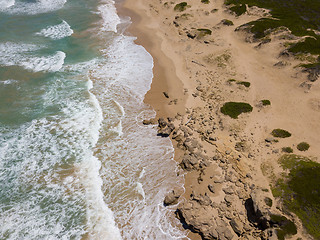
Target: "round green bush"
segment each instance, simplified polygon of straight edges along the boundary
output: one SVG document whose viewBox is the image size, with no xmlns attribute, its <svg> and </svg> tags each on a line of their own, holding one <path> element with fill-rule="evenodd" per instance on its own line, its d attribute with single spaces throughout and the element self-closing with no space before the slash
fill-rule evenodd
<svg viewBox="0 0 320 240">
<path fill-rule="evenodd" d="M 285 130 L 281 129 L 274 129 L 271 134 L 275 137 L 282 138 L 287 138 L 291 136 L 291 133 Z"/>
<path fill-rule="evenodd" d="M 271 105 L 271 104 L 270 100 L 261 100 L 262 105 L 264 106 Z"/>
<path fill-rule="evenodd" d="M 222 108 L 221 106 L 221 112 L 226 115 L 227 115 L 236 120 L 241 113 L 245 113 L 252 112 L 253 108 L 250 104 L 241 102 L 226 102 Z"/>
<path fill-rule="evenodd" d="M 174 7 L 174 11 L 182 12 L 182 11 L 186 10 L 187 6 L 188 6 L 187 3 L 188 2 L 182 2 L 178 4 Z"/>
<path fill-rule="evenodd" d="M 310 147 L 310 145 L 309 144 L 305 142 L 302 142 L 297 145 L 297 149 L 300 151 L 307 151 Z"/>
<path fill-rule="evenodd" d="M 282 152 L 291 153 L 293 153 L 293 149 L 290 147 L 283 147 L 282 150 Z"/>
</svg>

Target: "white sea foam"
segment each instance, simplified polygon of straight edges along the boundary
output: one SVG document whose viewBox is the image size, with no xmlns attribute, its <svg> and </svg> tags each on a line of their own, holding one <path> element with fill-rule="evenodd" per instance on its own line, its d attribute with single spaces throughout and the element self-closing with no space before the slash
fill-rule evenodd
<svg viewBox="0 0 320 240">
<path fill-rule="evenodd" d="M 106 1 L 102 1 L 100 6 L 98 8 L 99 13 L 101 16 L 103 20 L 101 31 L 110 31 L 117 32 L 117 25 L 121 23 L 121 21 L 118 15 L 117 16 L 117 11 L 114 4 L 115 4 L 114 1 L 110 0 L 104 0 Z"/>
<path fill-rule="evenodd" d="M 15 2 L 15 0 L 0 0 L 0 11 L 3 10 L 4 10 L 13 6 L 14 6 Z"/>
<path fill-rule="evenodd" d="M 121 233 L 124 239 L 148 239 L 163 240 L 180 239 L 185 237 L 185 233 L 175 227 L 178 222 L 173 217 L 173 209 L 163 207 L 162 201 L 167 193 L 175 187 L 183 188 L 183 176 L 176 177 L 176 166 L 173 160 L 174 151 L 170 139 L 156 138 L 156 128 L 140 126 L 142 121 L 137 122 L 137 116 L 142 115 L 147 118 L 154 117 L 155 112 L 143 103 L 144 96 L 150 88 L 152 77 L 153 60 L 149 53 L 142 47 L 134 44 L 134 38 L 121 35 L 113 40 L 113 44 L 102 52 L 108 60 L 105 65 L 101 65 L 92 71 L 91 75 L 95 80 L 93 90 L 101 105 L 104 116 L 103 124 L 101 130 L 101 136 L 108 136 L 108 138 L 98 142 L 96 156 L 103 163 L 100 172 L 103 182 L 103 192 L 106 192 L 105 198 L 114 213 L 116 221 L 120 227 Z M 123 136 L 113 136 L 114 128 L 121 118 Z M 124 109 L 119 109 L 119 105 Z"/>
<path fill-rule="evenodd" d="M 63 20 L 63 21 L 61 24 L 50 26 L 46 28 L 41 30 L 40 32 L 36 33 L 36 35 L 47 37 L 48 37 L 55 40 L 61 39 L 72 35 L 73 33 L 73 31 L 70 26 L 67 22 Z"/>
<path fill-rule="evenodd" d="M 42 48 L 42 46 L 38 46 L 30 44 L 19 44 L 7 42 L 0 44 L 0 65 L 9 66 L 20 66 L 32 71 L 36 72 L 43 71 L 54 72 L 58 71 L 62 68 L 66 54 L 61 51 L 57 51 L 54 55 L 44 56 L 39 57 L 34 55 L 30 55 L 31 52 L 38 50 Z"/>
<path fill-rule="evenodd" d="M 24 124 L 17 129 L 6 129 L 0 124 L 0 183 L 11 184 L 9 193 L 10 205 L 0 202 L 0 221 L 2 225 L 0 229 L 0 238 L 7 235 L 6 240 L 25 239 L 80 239 L 87 232 L 92 239 L 121 239 L 119 230 L 115 224 L 112 212 L 105 203 L 101 189 L 102 181 L 99 175 L 101 163 L 93 155 L 93 148 L 98 140 L 100 127 L 102 120 L 102 111 L 98 102 L 94 95 L 89 92 L 88 98 L 84 87 L 81 91 L 78 80 L 58 80 L 49 85 L 42 99 L 44 105 L 50 106 L 52 102 L 61 107 L 64 114 L 62 118 L 53 117 L 40 119 Z M 87 226 L 83 226 L 83 217 L 87 218 Z M 9 175 L 14 181 L 8 183 L 6 179 Z M 15 196 L 22 190 L 23 198 Z M 74 158 L 75 163 L 65 164 Z M 93 85 L 88 81 L 88 90 Z M 29 188 L 27 192 L 23 192 L 25 188 Z M 82 99 L 81 94 L 87 97 Z M 69 169 L 65 168 L 69 165 Z"/>
<path fill-rule="evenodd" d="M 19 82 L 17 80 L 7 79 L 9 80 L 0 81 L 1 84 L 8 85 L 13 84 Z"/>
<path fill-rule="evenodd" d="M 10 3 L 4 6 L 8 6 L 10 7 L 1 8 L 0 6 L 0 11 L 5 12 L 11 14 L 25 14 L 32 15 L 49 12 L 57 10 L 63 7 L 67 0 L 38 0 L 34 2 L 28 2 L 19 0 L 13 1 L 14 0 L 9 0 Z M 1 0 L 4 2 L 8 1 L 8 0 Z"/>
</svg>

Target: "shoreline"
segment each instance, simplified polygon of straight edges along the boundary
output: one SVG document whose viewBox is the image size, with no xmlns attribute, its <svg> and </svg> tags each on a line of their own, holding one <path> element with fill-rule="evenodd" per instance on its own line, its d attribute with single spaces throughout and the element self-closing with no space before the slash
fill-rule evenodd
<svg viewBox="0 0 320 240">
<path fill-rule="evenodd" d="M 285 42 L 283 36 L 291 37 L 290 32 L 284 30 L 270 34 L 271 41 L 266 43 L 257 41 L 247 32 L 241 29 L 236 31 L 237 27 L 265 16 L 267 10 L 255 8 L 249 8 L 247 13 L 240 17 L 231 14 L 224 5 L 222 0 L 210 1 L 206 4 L 195 0 L 189 0 L 187 8 L 180 12 L 173 9 L 178 2 L 162 3 L 162 1 L 126 0 L 119 9 L 120 16 L 131 16 L 132 23 L 126 32 L 137 37 L 136 43 L 143 46 L 154 58 L 154 76 L 151 88 L 145 97 L 145 102 L 153 107 L 157 114 L 159 135 L 171 138 L 175 151 L 175 160 L 180 166 L 179 174 L 185 175 L 185 193 L 169 192 L 165 202 L 175 205 L 180 198 L 177 208 L 178 218 L 191 230 L 188 236 L 191 240 L 206 239 L 274 239 L 278 230 L 272 226 L 271 216 L 281 216 L 296 225 L 298 233 L 293 236 L 311 239 L 305 230 L 300 219 L 295 215 L 283 210 L 282 202 L 272 194 L 277 179 L 283 177 L 284 170 L 279 163 L 279 159 L 285 154 L 284 149 L 289 146 L 295 149 L 300 140 L 308 141 L 314 147 L 320 143 L 317 138 L 320 128 L 317 124 L 317 120 L 320 116 L 320 100 L 317 96 L 320 91 L 318 83 L 308 83 L 307 76 L 297 67 L 302 61 L 283 53 Z M 221 113 L 221 107 L 228 102 L 248 103 L 252 108 L 251 113 L 242 114 L 235 120 Z M 292 137 L 283 140 L 271 135 L 272 129 L 282 128 L 292 132 Z M 307 157 L 320 155 L 320 150 L 313 147 L 306 153 Z M 156 124 L 155 118 L 145 124 Z M 266 99 L 271 105 L 261 104 Z M 305 154 L 296 150 L 295 154 Z M 311 116 L 307 120 L 302 116 Z M 254 214 L 254 219 L 248 215 Z"/>
<path fill-rule="evenodd" d="M 144 24 L 147 20 L 147 17 L 137 5 L 141 7 L 141 1 L 124 0 L 126 1 L 117 4 L 118 14 L 121 16 L 129 16 L 131 19 L 131 23 L 125 33 L 136 37 L 135 43 L 144 47 L 153 58 L 154 62 L 153 74 L 153 78 L 150 90 L 148 92 L 145 96 L 144 102 L 152 106 L 152 108 L 157 112 L 157 118 L 162 117 L 175 117 L 176 113 L 184 114 L 186 97 L 183 93 L 183 85 L 180 79 L 177 77 L 175 65 L 169 57 L 165 55 L 161 49 L 161 45 L 163 40 L 159 37 L 152 35 L 151 29 L 147 29 L 148 27 Z M 174 104 L 168 105 L 169 102 L 178 98 L 178 101 Z M 169 98 L 164 95 L 164 92 L 168 94 Z"/>
</svg>

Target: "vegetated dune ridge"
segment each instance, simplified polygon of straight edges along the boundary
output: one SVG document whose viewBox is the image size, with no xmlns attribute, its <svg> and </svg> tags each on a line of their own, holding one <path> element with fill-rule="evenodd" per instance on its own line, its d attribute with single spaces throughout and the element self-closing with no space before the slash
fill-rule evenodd
<svg viewBox="0 0 320 240">
<path fill-rule="evenodd" d="M 269 32 L 267 27 L 262 38 L 257 38 L 248 28 L 247 23 L 263 18 L 272 18 L 272 12 L 266 9 L 246 6 L 245 11 L 238 13 L 234 7 L 244 7 L 240 4 L 235 5 L 230 1 L 227 7 L 222 0 L 211 1 L 190 0 L 186 2 L 174 1 L 168 2 L 156 0 L 127 0 L 121 10 L 123 14 L 131 15 L 134 24 L 128 31 L 138 37 L 137 43 L 142 44 L 151 54 L 155 60 L 154 77 L 152 88 L 144 99 L 155 108 L 160 118 L 158 122 L 159 137 L 171 136 L 176 152 L 176 159 L 181 168 L 181 174 L 185 174 L 185 193 L 181 195 L 175 191 L 168 194 L 165 204 L 176 204 L 178 198 L 177 215 L 190 230 L 189 238 L 194 239 L 274 239 L 319 239 L 318 207 L 319 193 L 319 182 L 310 182 L 308 176 L 319 180 L 318 149 L 320 128 L 318 121 L 320 114 L 320 106 L 318 73 L 316 68 L 305 69 L 306 64 L 316 66 L 319 56 L 306 53 L 293 53 L 286 50 L 304 38 L 293 35 L 287 28 L 278 27 Z M 156 120 L 146 120 L 143 124 L 155 124 Z"/>
</svg>

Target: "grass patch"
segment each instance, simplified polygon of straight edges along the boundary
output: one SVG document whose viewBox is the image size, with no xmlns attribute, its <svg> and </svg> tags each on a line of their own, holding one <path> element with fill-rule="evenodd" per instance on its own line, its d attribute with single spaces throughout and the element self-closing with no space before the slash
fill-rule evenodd
<svg viewBox="0 0 320 240">
<path fill-rule="evenodd" d="M 201 3 L 208 4 L 211 2 L 208 0 L 201 0 Z"/>
<path fill-rule="evenodd" d="M 229 26 L 233 26 L 234 24 L 231 20 L 225 19 L 224 19 L 221 21 L 223 25 Z"/>
<path fill-rule="evenodd" d="M 244 14 L 247 10 L 246 5 L 244 4 L 238 4 L 229 8 L 232 12 L 233 12 L 238 16 L 240 16 Z"/>
<path fill-rule="evenodd" d="M 285 130 L 281 129 L 274 129 L 271 134 L 272 134 L 272 136 L 280 138 L 287 138 L 291 136 L 291 133 Z"/>
<path fill-rule="evenodd" d="M 206 63 L 211 64 L 216 64 L 218 67 L 225 68 L 229 62 L 231 58 L 231 54 L 227 51 L 224 51 L 226 52 L 220 55 L 216 56 L 214 54 L 210 54 L 204 57 L 203 59 Z"/>
<path fill-rule="evenodd" d="M 236 82 L 236 80 L 234 79 L 230 79 L 226 82 L 231 83 Z"/>
<path fill-rule="evenodd" d="M 238 81 L 237 83 L 238 85 L 242 85 L 246 87 L 247 88 L 249 88 L 251 84 L 250 82 L 242 81 Z"/>
<path fill-rule="evenodd" d="M 174 10 L 175 11 L 181 12 L 186 10 L 187 7 L 189 7 L 187 3 L 188 2 L 182 2 L 180 3 L 175 5 Z"/>
<path fill-rule="evenodd" d="M 297 145 L 297 149 L 300 151 L 307 151 L 310 147 L 310 145 L 309 144 L 305 142 L 302 142 Z"/>
<path fill-rule="evenodd" d="M 264 107 L 265 106 L 271 105 L 271 104 L 270 100 L 262 100 L 260 101 Z"/>
<path fill-rule="evenodd" d="M 293 235 L 297 234 L 297 229 L 295 224 L 291 221 L 286 218 L 286 217 L 278 215 L 271 215 L 271 225 L 275 225 L 279 228 L 276 228 L 277 235 L 279 240 L 285 240 L 285 236 L 288 235 Z"/>
<path fill-rule="evenodd" d="M 283 204 L 286 209 L 295 213 L 301 220 L 304 226 L 311 235 L 316 239 L 320 239 L 320 164 L 312 161 L 308 158 L 292 154 L 286 154 L 279 159 L 279 162 L 283 168 L 289 172 L 283 177 L 277 180 L 276 185 L 271 189 L 275 197 L 281 197 Z"/>
<path fill-rule="evenodd" d="M 235 83 L 239 85 L 242 85 L 248 88 L 252 85 L 251 84 L 250 82 L 242 81 L 238 81 L 234 79 L 230 79 L 226 82 L 230 84 Z"/>
<path fill-rule="evenodd" d="M 200 38 L 201 38 L 207 35 L 211 35 L 212 33 L 213 32 L 209 29 L 197 29 L 197 30 L 199 33 L 197 37 Z"/>
<path fill-rule="evenodd" d="M 290 147 L 283 147 L 282 150 L 282 152 L 289 153 L 293 153 L 293 149 Z"/>
<path fill-rule="evenodd" d="M 268 0 L 269 1 L 261 0 L 225 0 L 225 4 L 229 6 L 230 5 L 229 9 L 236 12 L 236 14 L 241 14 L 245 10 L 240 10 L 242 5 L 247 4 L 249 7 L 254 6 L 269 9 L 272 16 L 272 18 L 262 18 L 245 24 L 255 36 L 253 37 L 260 39 L 266 37 L 271 32 L 277 29 L 284 27 L 288 28 L 294 36 L 307 36 L 305 39 L 297 43 L 294 43 L 287 49 L 294 54 L 301 53 L 308 53 L 317 55 L 320 54 L 320 36 L 316 34 L 313 30 L 319 30 L 320 22 L 320 0 Z M 317 61 L 320 65 L 320 60 Z"/>
<path fill-rule="evenodd" d="M 267 206 L 272 207 L 273 203 L 272 199 L 268 197 L 266 197 L 264 198 L 264 202 L 265 202 Z"/>
<path fill-rule="evenodd" d="M 247 103 L 239 102 L 226 102 L 222 108 L 221 106 L 221 112 L 224 114 L 229 116 L 234 119 L 237 119 L 238 117 L 241 113 L 245 113 L 252 112 L 253 109 L 251 105 Z"/>
</svg>

